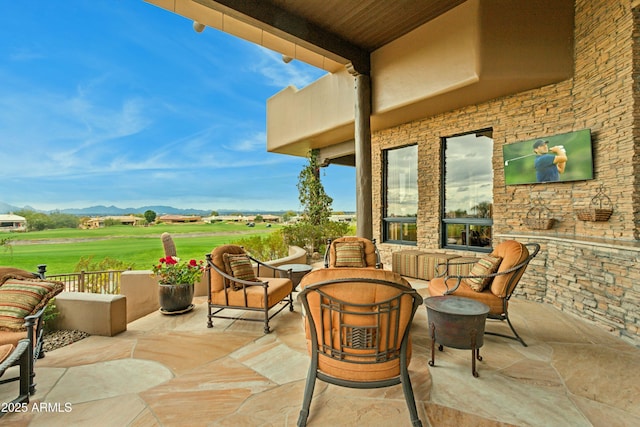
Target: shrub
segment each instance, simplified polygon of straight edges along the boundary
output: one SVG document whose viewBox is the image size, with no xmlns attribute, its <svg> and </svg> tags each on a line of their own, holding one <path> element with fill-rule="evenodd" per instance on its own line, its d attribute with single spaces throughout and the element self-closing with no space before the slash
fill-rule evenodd
<svg viewBox="0 0 640 427">
<path fill-rule="evenodd" d="M 282 234 L 280 231 L 276 231 L 265 236 L 255 236 L 247 237 L 237 240 L 231 243 L 242 247 L 255 258 L 264 261 L 272 260 L 284 257 L 288 255 L 288 246 L 284 239 Z"/>
<path fill-rule="evenodd" d="M 307 222 L 302 222 L 292 225 L 283 227 L 284 242 L 288 245 L 292 245 L 301 247 L 307 250 L 308 255 L 312 256 L 314 252 L 324 253 L 327 239 L 334 239 L 349 234 L 349 224 L 330 221 L 326 221 L 317 226 Z"/>
<path fill-rule="evenodd" d="M 97 262 L 93 260 L 94 256 L 92 255 L 85 257 L 81 257 L 79 261 L 74 268 L 74 272 L 86 271 L 93 272 L 105 271 L 101 274 L 91 274 L 84 283 L 86 291 L 94 293 L 111 293 L 104 287 L 108 287 L 111 279 L 109 271 L 122 271 L 132 269 L 134 265 L 133 263 L 129 263 L 107 257 Z M 120 292 L 119 284 L 118 282 L 115 292 L 116 294 Z"/>
<path fill-rule="evenodd" d="M 52 298 L 48 303 L 42 316 L 43 323 L 43 327 L 46 332 L 50 332 L 53 328 L 51 322 L 57 318 L 60 314 L 55 303 L 55 298 Z"/>
</svg>

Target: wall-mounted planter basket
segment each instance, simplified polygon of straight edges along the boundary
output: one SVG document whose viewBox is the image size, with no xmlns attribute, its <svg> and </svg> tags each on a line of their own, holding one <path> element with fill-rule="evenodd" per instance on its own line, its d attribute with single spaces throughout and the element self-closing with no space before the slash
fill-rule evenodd
<svg viewBox="0 0 640 427">
<path fill-rule="evenodd" d="M 538 230 L 548 230 L 552 228 L 555 221 L 551 216 L 551 211 L 547 207 L 543 205 L 543 201 L 539 198 L 531 202 L 535 205 L 528 211 L 524 222 L 529 229 Z"/>
<path fill-rule="evenodd" d="M 613 212 L 613 209 L 588 208 L 589 209 L 581 209 L 576 211 L 579 220 L 596 222 L 597 221 L 608 221 Z"/>
<path fill-rule="evenodd" d="M 613 212 L 612 205 L 610 198 L 604 194 L 604 187 L 600 186 L 597 194 L 591 199 L 590 207 L 585 209 L 577 209 L 576 213 L 579 220 L 595 222 L 598 221 L 608 221 Z"/>
</svg>

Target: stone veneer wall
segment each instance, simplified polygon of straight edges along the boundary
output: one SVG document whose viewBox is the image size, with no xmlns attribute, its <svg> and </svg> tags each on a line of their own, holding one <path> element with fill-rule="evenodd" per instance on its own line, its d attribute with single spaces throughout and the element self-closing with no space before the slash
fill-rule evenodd
<svg viewBox="0 0 640 427">
<path fill-rule="evenodd" d="M 638 269 L 640 258 L 640 246 L 636 244 L 625 244 L 613 242 L 607 239 L 572 239 L 525 234 L 499 235 L 501 239 L 514 239 L 524 243 L 535 242 L 542 244 L 540 254 L 531 263 L 513 295 L 551 304 L 563 311 L 572 313 L 598 325 L 636 346 L 640 346 L 640 275 Z"/>
<path fill-rule="evenodd" d="M 491 128 L 493 132 L 494 204 L 493 208 L 494 236 L 527 234 L 527 240 L 543 242 L 543 250 L 525 276 L 520 295 L 548 303 L 592 320 L 640 346 L 639 320 L 635 313 L 640 312 L 640 285 L 633 286 L 632 282 L 640 283 L 640 273 L 637 266 L 640 216 L 640 185 L 637 171 L 640 167 L 640 136 L 636 124 L 640 91 L 635 86 L 638 76 L 640 6 L 632 7 L 629 1 L 619 0 L 602 1 L 576 0 L 575 17 L 574 76 L 569 80 L 405 124 L 372 134 L 372 170 L 380 172 L 373 176 L 374 237 L 381 241 L 383 150 L 418 143 L 418 249 L 432 250 L 440 247 L 441 175 L 442 137 Z M 591 128 L 595 163 L 595 179 L 581 182 L 543 184 L 527 186 L 505 186 L 502 146 L 513 142 L 564 133 L 585 128 Z M 585 222 L 577 219 L 575 209 L 587 207 L 601 185 L 612 202 L 614 213 L 607 222 Z M 551 230 L 533 231 L 527 229 L 524 220 L 534 198 L 541 198 L 557 222 Z M 392 252 L 407 247 L 381 243 L 380 248 L 384 264 L 390 265 Z M 600 239 L 605 245 L 593 246 L 594 239 Z"/>
</svg>

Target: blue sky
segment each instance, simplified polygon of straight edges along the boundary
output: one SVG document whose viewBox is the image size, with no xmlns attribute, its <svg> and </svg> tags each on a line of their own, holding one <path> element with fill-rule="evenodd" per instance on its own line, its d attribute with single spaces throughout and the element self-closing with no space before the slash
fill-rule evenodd
<svg viewBox="0 0 640 427">
<path fill-rule="evenodd" d="M 266 100 L 287 86 L 303 87 L 323 75 L 323 71 L 297 61 L 285 65 L 279 54 L 210 28 L 199 34 L 192 30 L 192 21 L 139 0 L 70 0 L 60 1 L 22 0 L 3 2 L 0 26 L 0 202 L 45 210 L 88 207 L 94 205 L 115 205 L 122 208 L 159 205 L 210 210 L 229 209 L 300 210 L 296 185 L 300 171 L 307 161 L 303 158 L 266 153 Z M 355 210 L 355 169 L 332 165 L 323 170 L 322 179 L 327 193 L 334 199 L 334 210 Z"/>
</svg>

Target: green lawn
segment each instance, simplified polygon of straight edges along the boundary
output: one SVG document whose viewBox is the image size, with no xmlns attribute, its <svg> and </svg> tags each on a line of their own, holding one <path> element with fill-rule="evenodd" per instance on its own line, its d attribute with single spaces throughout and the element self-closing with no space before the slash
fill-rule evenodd
<svg viewBox="0 0 640 427">
<path fill-rule="evenodd" d="M 160 235 L 166 231 L 172 233 L 179 258 L 204 260 L 205 254 L 210 252 L 214 247 L 253 235 L 269 233 L 279 229 L 277 225 L 267 228 L 265 224 L 257 223 L 254 229 L 242 224 L 224 223 L 207 224 L 162 225 L 146 227 L 116 226 L 93 230 L 61 229 L 15 234 L 10 235 L 14 243 L 10 251 L 0 247 L 0 265 L 20 268 L 36 272 L 38 264 L 47 264 L 47 273 L 52 274 L 72 273 L 81 257 L 93 256 L 95 262 L 107 257 L 134 264 L 134 269 L 149 269 L 164 255 Z M 20 244 L 19 240 L 30 240 L 34 244 Z"/>
</svg>

